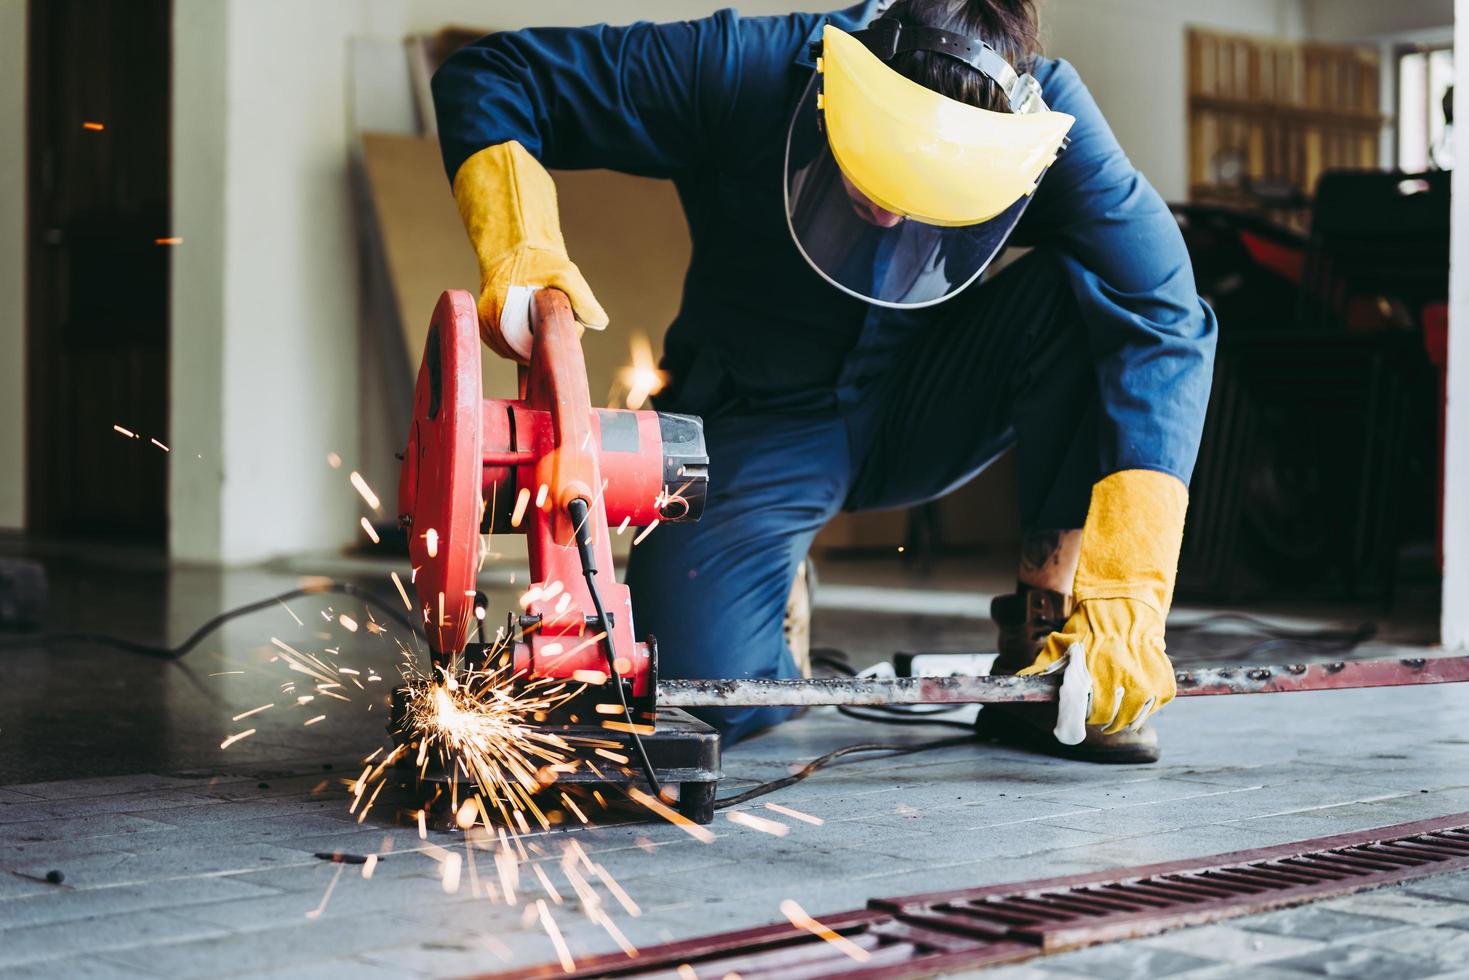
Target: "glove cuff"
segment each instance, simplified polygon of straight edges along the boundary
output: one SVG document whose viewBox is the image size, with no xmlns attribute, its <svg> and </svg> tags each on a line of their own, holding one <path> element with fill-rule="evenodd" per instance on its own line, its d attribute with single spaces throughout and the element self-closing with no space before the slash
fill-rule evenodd
<svg viewBox="0 0 1469 980">
<path fill-rule="evenodd" d="M 481 149 L 463 163 L 454 179 L 454 196 L 471 243 L 479 259 L 482 270 L 488 270 L 502 262 L 509 251 L 524 247 L 543 249 L 565 259 L 566 249 L 560 226 L 555 184 L 543 166 L 515 140 Z"/>
<path fill-rule="evenodd" d="M 1095 484 L 1083 533 L 1074 591 L 1078 603 L 1107 598 L 1127 599 L 1150 606 L 1166 619 L 1171 604 L 1188 501 L 1187 487 L 1174 476 L 1152 470 L 1128 470 L 1114 473 Z"/>
</svg>

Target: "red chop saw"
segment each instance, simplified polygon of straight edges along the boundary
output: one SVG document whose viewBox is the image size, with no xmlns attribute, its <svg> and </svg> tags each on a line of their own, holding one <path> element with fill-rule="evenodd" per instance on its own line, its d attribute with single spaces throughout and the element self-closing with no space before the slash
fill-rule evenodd
<svg viewBox="0 0 1469 980">
<path fill-rule="evenodd" d="M 477 577 L 483 557 L 483 534 L 526 533 L 531 578 L 510 638 L 515 673 L 523 678 L 578 678 L 613 675 L 639 723 L 654 721 L 654 731 L 642 740 L 654 765 L 691 800 L 691 818 L 701 818 L 719 774 L 717 734 L 678 709 L 656 710 L 656 640 L 635 633 L 629 589 L 614 578 L 610 530 L 699 519 L 707 491 L 708 460 L 700 418 L 666 413 L 592 407 L 579 331 L 564 293 L 544 288 L 531 298 L 533 341 L 529 366 L 520 366 L 518 400 L 483 399 L 478 316 L 474 299 L 467 291 L 445 291 L 435 307 L 417 380 L 413 416 L 399 483 L 399 517 L 408 535 L 414 586 L 436 673 L 449 678 L 487 649 L 468 640 L 477 619 Z"/>
</svg>

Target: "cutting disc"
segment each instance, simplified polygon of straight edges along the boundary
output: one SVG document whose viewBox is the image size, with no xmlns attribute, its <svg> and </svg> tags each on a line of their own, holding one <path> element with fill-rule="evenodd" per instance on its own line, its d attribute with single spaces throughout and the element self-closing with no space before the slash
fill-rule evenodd
<svg viewBox="0 0 1469 980">
<path fill-rule="evenodd" d="M 407 527 L 414 585 L 431 650 L 438 660 L 461 652 L 475 619 L 474 597 L 481 550 L 482 413 L 481 350 L 475 301 L 468 292 L 455 290 L 443 292 L 434 310 L 416 386 L 413 419 L 400 482 L 399 512 Z"/>
</svg>

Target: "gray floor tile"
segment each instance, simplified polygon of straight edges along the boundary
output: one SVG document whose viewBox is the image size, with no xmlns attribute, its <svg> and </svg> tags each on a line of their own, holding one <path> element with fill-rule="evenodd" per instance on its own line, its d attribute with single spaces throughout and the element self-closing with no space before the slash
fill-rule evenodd
<svg viewBox="0 0 1469 980">
<path fill-rule="evenodd" d="M 169 825 L 152 819 L 110 813 L 81 813 L 64 820 L 48 819 L 19 822 L 5 825 L 2 839 L 6 844 L 49 841 L 82 841 L 92 837 L 105 838 L 150 834 L 170 830 Z"/>
<path fill-rule="evenodd" d="M 1224 964 L 1180 974 L 1177 980 L 1302 980 L 1304 974 L 1298 971 L 1285 969 L 1269 963 L 1257 963 L 1243 966 L 1234 964 Z"/>
<path fill-rule="evenodd" d="M 1322 903 L 1322 906 L 1336 910 L 1378 917 L 1395 918 L 1412 925 L 1433 926 L 1469 919 L 1469 911 L 1464 904 L 1456 901 L 1419 895 L 1399 889 L 1380 889 Z"/>
<path fill-rule="evenodd" d="M 171 977 L 216 976 L 222 963 L 239 974 L 313 964 L 345 954 L 357 957 L 377 949 L 392 948 L 421 941 L 430 926 L 421 919 L 403 915 L 313 922 L 305 920 L 295 925 L 193 939 L 183 939 L 160 945 L 108 952 L 107 958 L 137 969 L 149 970 Z"/>
<path fill-rule="evenodd" d="M 1216 965 L 1216 961 L 1174 950 L 1140 946 L 1102 945 L 1049 960 L 1044 964 L 1047 970 L 1061 973 L 1113 980 L 1146 980 L 1150 978 L 1169 977 Z"/>
<path fill-rule="evenodd" d="M 107 915 L 88 919 L 9 928 L 0 933 L 0 968 L 82 954 L 113 953 L 123 950 L 152 947 L 156 944 L 223 935 L 228 930 L 222 927 L 195 923 L 165 911 L 148 910 Z M 137 970 L 153 969 L 144 958 L 131 963 Z"/>
<path fill-rule="evenodd" d="M 1469 903 L 1469 873 L 1462 873 L 1430 877 L 1409 883 L 1404 889 L 1411 894 L 1456 902 Z"/>
<path fill-rule="evenodd" d="M 157 974 L 108 960 L 103 956 L 66 956 L 61 958 L 5 967 L 4 974 L 7 980 L 85 980 L 132 980 L 136 978 L 155 978 Z"/>
<path fill-rule="evenodd" d="M 14 804 L 29 803 L 35 803 L 42 798 L 27 794 L 8 788 L 0 789 L 0 812 L 3 812 L 3 807 Z"/>
<path fill-rule="evenodd" d="M 1420 957 L 1458 966 L 1469 965 L 1469 932 L 1451 927 L 1436 928 L 1412 927 L 1392 931 L 1368 934 L 1353 940 L 1353 945 L 1364 946 Z"/>
<path fill-rule="evenodd" d="M 1444 971 L 1443 966 L 1433 960 L 1363 946 L 1343 945 L 1327 947 L 1311 953 L 1278 961 L 1272 966 L 1319 976 L 1380 980 L 1389 977 L 1395 980 L 1414 980 L 1436 976 Z"/>
<path fill-rule="evenodd" d="M 48 891 L 31 897 L 0 902 L 0 930 L 107 916 L 136 911 L 186 908 L 218 904 L 228 907 L 238 902 L 281 894 L 278 890 L 229 878 L 211 876 L 127 886 L 75 889 L 68 886 L 48 886 Z"/>
<path fill-rule="evenodd" d="M 200 789 L 200 781 L 170 776 L 144 773 L 140 774 L 97 777 L 83 780 L 72 779 L 9 785 L 4 788 L 10 791 L 45 800 L 75 800 L 112 795 L 141 793 L 153 791 L 175 791 L 191 793 Z"/>
<path fill-rule="evenodd" d="M 1401 920 L 1385 917 L 1343 912 L 1319 906 L 1309 905 L 1240 920 L 1235 923 L 1238 928 L 1249 931 L 1328 941 L 1345 941 L 1354 940 L 1373 932 L 1402 928 Z"/>
<path fill-rule="evenodd" d="M 1035 798 L 1049 801 L 1079 804 L 1094 809 L 1118 809 L 1156 803 L 1200 798 L 1265 788 L 1263 785 L 1221 786 L 1170 778 L 1148 778 L 1122 783 L 1094 785 L 1069 789 L 1042 790 L 1034 794 Z"/>
<path fill-rule="evenodd" d="M 147 841 L 149 846 L 129 853 L 94 855 L 72 861 L 49 862 L 19 866 L 16 870 L 43 877 L 48 866 L 55 863 L 65 872 L 67 883 L 76 886 L 94 887 L 189 877 L 204 874 L 218 874 L 309 862 L 313 859 L 304 853 L 261 844 L 228 842 L 183 844 L 166 837 Z"/>
<path fill-rule="evenodd" d="M 163 790 L 139 792 L 66 800 L 38 800 L 27 803 L 17 803 L 0 806 L 0 834 L 5 833 L 4 827 L 8 824 L 44 820 L 68 821 L 80 813 L 127 813 L 148 818 L 157 812 L 175 808 L 217 805 L 220 801 L 201 796 L 191 792 Z"/>
<path fill-rule="evenodd" d="M 393 980 L 405 976 L 402 971 L 388 969 L 359 958 L 325 959 L 319 962 L 299 964 L 258 972 L 237 974 L 238 980 L 341 980 L 349 977 L 353 980 Z"/>
<path fill-rule="evenodd" d="M 1172 950 L 1226 963 L 1241 965 L 1273 960 L 1306 953 L 1320 948 L 1326 944 L 1317 940 L 1247 931 L 1230 924 L 1223 924 L 1177 930 L 1139 941 L 1140 946 Z"/>
</svg>

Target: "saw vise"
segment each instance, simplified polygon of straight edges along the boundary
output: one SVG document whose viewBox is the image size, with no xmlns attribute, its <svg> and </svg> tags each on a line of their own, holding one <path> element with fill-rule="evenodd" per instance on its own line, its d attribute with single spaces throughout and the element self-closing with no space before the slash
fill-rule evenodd
<svg viewBox="0 0 1469 980">
<path fill-rule="evenodd" d="M 478 315 L 474 298 L 465 291 L 445 291 L 435 307 L 416 384 L 412 422 L 399 482 L 399 518 L 407 534 L 414 586 L 437 681 L 447 683 L 499 656 L 519 682 L 548 677 L 589 684 L 597 704 L 572 702 L 544 723 L 569 735 L 587 731 L 623 744 L 644 763 L 614 774 L 604 762 L 589 768 L 601 781 L 664 782 L 680 786 L 679 806 L 691 819 L 708 822 L 719 771 L 718 733 L 677 708 L 657 709 L 657 640 L 636 633 L 629 590 L 615 578 L 610 538 L 615 531 L 699 519 L 707 494 L 708 462 L 701 420 L 693 416 L 592 407 L 578 327 L 564 293 L 546 288 L 531 296 L 532 351 L 529 364 L 520 366 L 518 400 L 483 398 Z M 490 645 L 469 641 L 486 614 L 477 579 L 485 552 L 484 535 L 525 533 L 531 575 L 506 634 Z M 610 729 L 593 708 L 604 709 L 610 684 L 629 715 Z M 559 781 L 579 781 L 588 773 L 571 773 Z"/>
</svg>

